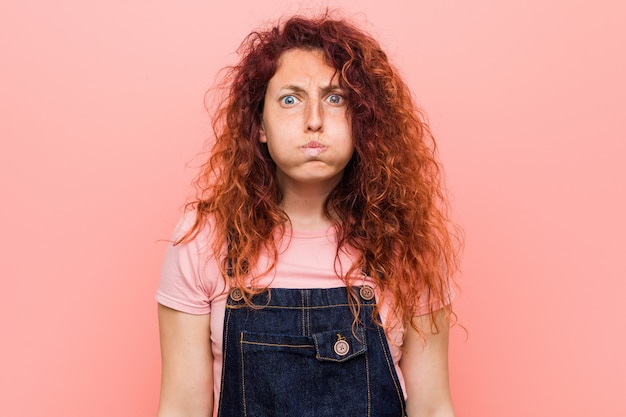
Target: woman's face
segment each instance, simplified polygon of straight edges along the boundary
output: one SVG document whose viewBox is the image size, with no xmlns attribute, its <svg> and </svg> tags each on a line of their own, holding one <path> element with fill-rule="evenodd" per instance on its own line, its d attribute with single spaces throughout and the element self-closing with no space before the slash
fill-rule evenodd
<svg viewBox="0 0 626 417">
<path fill-rule="evenodd" d="M 329 186 L 331 190 L 340 182 L 345 168 L 351 158 L 354 151 L 350 121 L 348 117 L 345 95 L 338 83 L 336 71 L 326 63 L 320 50 L 291 49 L 283 53 L 279 59 L 277 70 L 269 82 L 265 96 L 260 141 L 267 144 L 269 152 L 276 165 L 276 173 L 280 187 L 300 187 L 313 184 Z"/>
</svg>

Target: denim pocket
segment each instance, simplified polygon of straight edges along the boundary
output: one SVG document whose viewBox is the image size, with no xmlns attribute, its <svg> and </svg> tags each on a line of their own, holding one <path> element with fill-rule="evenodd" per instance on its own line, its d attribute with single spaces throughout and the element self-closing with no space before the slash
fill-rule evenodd
<svg viewBox="0 0 626 417">
<path fill-rule="evenodd" d="M 284 349 L 290 349 L 313 348 L 314 346 L 312 338 L 307 336 L 299 336 L 264 333 L 246 332 L 241 332 L 240 339 L 242 345 L 250 345 L 250 349 L 255 350 L 253 346 L 258 346 L 260 350 L 264 347 L 281 350 Z"/>
<path fill-rule="evenodd" d="M 363 329 L 358 329 L 353 332 L 352 329 L 346 329 L 339 331 L 328 331 L 316 333 L 312 336 L 315 343 L 316 353 L 316 358 L 321 361 L 344 362 L 356 357 L 366 352 L 367 348 L 365 337 L 365 333 Z"/>
<path fill-rule="evenodd" d="M 339 330 L 316 333 L 312 336 L 301 336 L 240 332 L 241 387 L 244 415 L 248 417 L 292 417 L 313 416 L 317 417 L 336 416 L 339 410 L 341 415 L 352 416 L 367 416 L 369 394 L 368 369 L 364 331 L 358 330 L 354 336 L 350 328 Z"/>
</svg>

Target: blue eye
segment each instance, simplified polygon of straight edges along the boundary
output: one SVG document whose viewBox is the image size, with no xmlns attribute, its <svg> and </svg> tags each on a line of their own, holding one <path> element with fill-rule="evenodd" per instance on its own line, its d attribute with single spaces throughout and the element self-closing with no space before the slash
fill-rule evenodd
<svg viewBox="0 0 626 417">
<path fill-rule="evenodd" d="M 330 94 L 327 99 L 331 104 L 335 104 L 335 105 L 343 103 L 344 99 L 344 97 L 338 94 Z"/>
<path fill-rule="evenodd" d="M 296 98 L 292 95 L 288 95 L 281 98 L 281 102 L 285 105 L 290 106 L 295 104 L 296 102 Z"/>
</svg>

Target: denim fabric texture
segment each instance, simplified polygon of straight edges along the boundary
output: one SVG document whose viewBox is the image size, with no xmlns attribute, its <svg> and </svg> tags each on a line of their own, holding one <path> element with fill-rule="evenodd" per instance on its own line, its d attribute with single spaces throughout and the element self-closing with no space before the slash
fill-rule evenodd
<svg viewBox="0 0 626 417">
<path fill-rule="evenodd" d="M 356 324 L 348 303 L 347 288 L 315 289 L 295 289 L 273 288 L 253 298 L 254 308 L 249 307 L 231 293 L 227 302 L 224 326 L 222 379 L 218 417 L 324 417 L 336 416 L 357 417 L 405 417 L 404 398 L 391 356 L 384 331 L 371 317 L 376 300 L 361 299 L 362 308 Z"/>
</svg>

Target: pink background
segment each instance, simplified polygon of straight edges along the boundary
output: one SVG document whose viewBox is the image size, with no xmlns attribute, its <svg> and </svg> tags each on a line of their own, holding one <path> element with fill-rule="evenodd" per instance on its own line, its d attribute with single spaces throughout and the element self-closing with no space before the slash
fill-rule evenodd
<svg viewBox="0 0 626 417">
<path fill-rule="evenodd" d="M 457 311 L 468 335 L 459 327 L 452 330 L 451 381 L 458 416 L 625 416 L 626 346 L 625 269 L 626 158 L 626 8 L 621 1 L 546 0 L 414 1 L 347 0 L 327 3 L 356 15 L 380 39 L 402 70 L 428 115 L 439 142 L 456 214 L 467 235 Z M 154 292 L 167 239 L 191 190 L 189 185 L 208 130 L 208 118 L 202 107 L 203 93 L 212 85 L 218 69 L 234 59 L 233 51 L 252 27 L 283 14 L 298 11 L 302 5 L 285 1 L 116 0 L 93 2 L 78 0 L 4 0 L 0 5 L 0 188 L 1 273 L 0 416 L 154 416 L 158 399 L 159 357 Z"/>
</svg>

